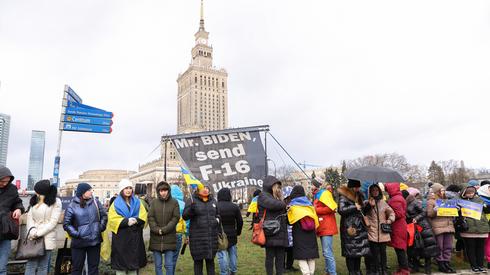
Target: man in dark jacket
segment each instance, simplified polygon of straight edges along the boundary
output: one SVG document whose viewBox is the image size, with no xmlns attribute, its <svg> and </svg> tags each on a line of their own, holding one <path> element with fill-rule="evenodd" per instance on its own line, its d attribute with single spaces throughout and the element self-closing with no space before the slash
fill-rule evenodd
<svg viewBox="0 0 490 275">
<path fill-rule="evenodd" d="M 235 204 L 231 202 L 231 193 L 229 188 L 223 188 L 218 193 L 218 210 L 220 214 L 222 226 L 228 240 L 228 249 L 226 250 L 218 251 L 217 255 L 220 268 L 221 275 L 229 275 L 227 274 L 235 275 L 237 272 L 237 236 L 241 235 L 243 225 L 243 221 L 239 207 Z"/>
<path fill-rule="evenodd" d="M 18 194 L 17 188 L 12 184 L 14 177 L 11 172 L 7 167 L 0 166 L 0 228 L 8 227 L 11 220 L 11 218 L 18 220 L 24 211 L 24 208 Z M 11 241 L 9 237 L 0 233 L 0 274 L 6 274 L 6 268 L 11 249 Z"/>
<path fill-rule="evenodd" d="M 163 274 L 162 269 L 162 254 L 164 254 L 165 260 L 166 275 L 173 275 L 174 273 L 173 259 L 177 244 L 176 233 L 176 226 L 180 218 L 180 214 L 178 202 L 171 197 L 170 186 L 167 182 L 161 181 L 156 188 L 158 198 L 153 200 L 151 203 L 148 215 L 148 220 L 150 228 L 150 250 L 153 251 L 155 268 L 155 273 L 159 275 Z"/>
</svg>

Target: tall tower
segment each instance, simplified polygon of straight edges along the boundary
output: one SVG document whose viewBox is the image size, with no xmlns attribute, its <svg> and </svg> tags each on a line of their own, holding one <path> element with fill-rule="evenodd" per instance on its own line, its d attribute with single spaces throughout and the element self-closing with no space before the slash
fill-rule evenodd
<svg viewBox="0 0 490 275">
<path fill-rule="evenodd" d="M 35 183 L 42 179 L 43 175 L 44 154 L 45 150 L 45 131 L 40 131 L 32 130 L 30 154 L 28 173 L 28 177 L 27 190 L 33 190 Z"/>
<path fill-rule="evenodd" d="M 201 0 L 201 14 L 199 28 L 195 35 L 195 45 L 191 52 L 192 57 L 191 62 L 188 68 L 183 74 L 179 74 L 177 81 L 178 85 L 177 108 L 178 116 L 177 133 L 186 133 L 200 131 L 224 129 L 228 127 L 227 85 L 227 79 L 228 75 L 225 69 L 218 69 L 213 66 L 213 47 L 208 43 L 209 34 L 205 29 L 204 22 L 203 1 Z"/>
<path fill-rule="evenodd" d="M 0 114 L 0 166 L 6 166 L 8 149 L 9 134 L 10 126 L 10 116 L 5 114 Z"/>
</svg>

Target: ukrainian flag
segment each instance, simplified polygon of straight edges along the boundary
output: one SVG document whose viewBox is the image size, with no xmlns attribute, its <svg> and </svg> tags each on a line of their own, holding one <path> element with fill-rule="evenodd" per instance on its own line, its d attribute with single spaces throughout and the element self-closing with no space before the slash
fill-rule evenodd
<svg viewBox="0 0 490 275">
<path fill-rule="evenodd" d="M 328 207 L 333 211 L 335 211 L 336 210 L 338 206 L 334 199 L 332 194 L 330 191 L 323 189 L 322 189 L 316 193 L 314 199 L 316 199 L 318 200 Z"/>
<path fill-rule="evenodd" d="M 192 175 L 188 170 L 181 166 L 181 170 L 186 184 L 191 186 L 194 188 L 202 189 L 204 186 L 201 182 Z"/>
<path fill-rule="evenodd" d="M 290 224 L 294 224 L 303 218 L 307 216 L 315 220 L 315 228 L 319 228 L 319 222 L 318 217 L 312 204 L 307 197 L 303 196 L 304 197 L 298 197 L 293 199 L 289 204 L 289 208 L 287 213 L 289 222 Z"/>
<path fill-rule="evenodd" d="M 257 202 L 258 196 L 255 196 L 252 200 L 248 208 L 247 212 L 254 213 L 258 213 L 258 207 Z"/>
</svg>

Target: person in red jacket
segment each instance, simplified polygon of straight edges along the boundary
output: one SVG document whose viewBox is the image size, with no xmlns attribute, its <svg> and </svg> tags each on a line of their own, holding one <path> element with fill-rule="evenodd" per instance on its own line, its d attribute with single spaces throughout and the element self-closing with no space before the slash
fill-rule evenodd
<svg viewBox="0 0 490 275">
<path fill-rule="evenodd" d="M 386 183 L 385 188 L 390 197 L 388 203 L 395 213 L 395 221 L 392 225 L 391 241 L 390 244 L 395 250 L 397 257 L 399 268 L 395 275 L 399 274 L 402 275 L 406 274 L 410 274 L 406 252 L 408 239 L 407 238 L 406 208 L 407 208 L 406 202 L 401 193 L 399 183 Z"/>
<path fill-rule="evenodd" d="M 322 253 L 325 259 L 325 272 L 330 275 L 336 275 L 336 266 L 333 249 L 333 235 L 339 234 L 338 232 L 335 215 L 336 211 L 336 203 L 330 204 L 330 207 L 326 206 L 324 198 L 327 197 L 334 199 L 331 195 L 332 190 L 330 184 L 326 188 L 322 188 L 322 184 L 318 179 L 313 179 L 311 189 L 314 200 L 313 203 L 317 216 L 318 216 L 320 225 L 317 229 L 317 236 L 320 237 L 322 245 Z M 331 194 L 322 194 L 325 192 L 329 192 Z M 321 196 L 323 195 L 330 195 L 328 196 Z"/>
</svg>

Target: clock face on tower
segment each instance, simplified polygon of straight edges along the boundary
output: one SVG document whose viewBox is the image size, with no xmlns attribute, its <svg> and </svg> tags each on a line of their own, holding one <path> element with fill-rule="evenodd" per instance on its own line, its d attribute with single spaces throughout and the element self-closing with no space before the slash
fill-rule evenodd
<svg viewBox="0 0 490 275">
<path fill-rule="evenodd" d="M 202 39 L 199 39 L 199 42 L 202 44 L 206 44 L 207 42 L 208 41 L 204 38 L 200 38 Z"/>
</svg>

